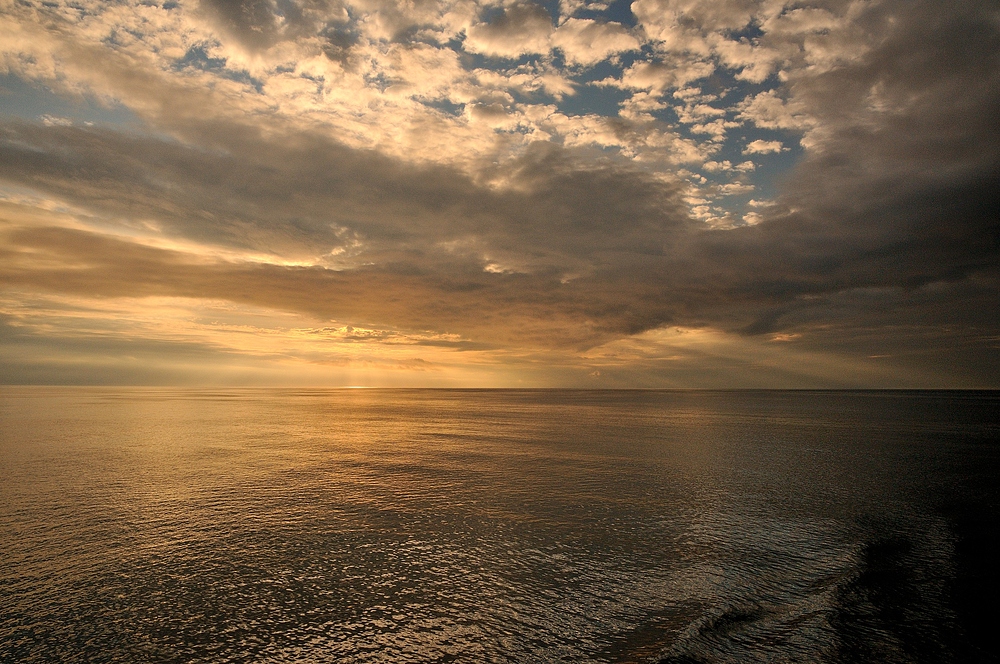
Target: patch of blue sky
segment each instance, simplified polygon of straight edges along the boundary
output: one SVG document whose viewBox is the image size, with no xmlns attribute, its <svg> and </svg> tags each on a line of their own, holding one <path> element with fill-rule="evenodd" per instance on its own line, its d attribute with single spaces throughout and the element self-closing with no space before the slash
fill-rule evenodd
<svg viewBox="0 0 1000 664">
<path fill-rule="evenodd" d="M 592 66 L 582 67 L 577 71 L 571 70 L 569 73 L 574 81 L 587 83 L 592 82 L 602 81 L 609 78 L 620 79 L 624 69 L 631 65 L 637 58 L 637 54 L 622 54 L 617 57 L 606 59 L 597 63 Z"/>
<path fill-rule="evenodd" d="M 606 86 L 600 86 L 595 83 L 611 78 L 616 79 L 621 77 L 624 67 L 629 65 L 634 58 L 629 58 L 624 64 L 622 59 L 608 59 L 589 67 L 567 68 L 562 53 L 557 49 L 550 55 L 550 62 L 558 70 L 564 71 L 573 84 L 574 93 L 557 99 L 541 91 L 528 95 L 522 95 L 512 90 L 512 95 L 521 103 L 537 103 L 542 100 L 556 105 L 559 111 L 568 115 L 579 115 L 594 114 L 611 117 L 616 117 L 619 113 L 621 103 L 630 96 L 630 92 Z M 541 59 L 539 55 L 527 55 L 515 60 L 504 60 L 505 63 L 514 63 L 509 69 L 523 65 L 540 63 Z M 478 57 L 482 59 L 482 68 L 497 70 L 497 59 Z"/>
<path fill-rule="evenodd" d="M 632 0 L 616 0 L 611 3 L 607 10 L 602 15 L 609 20 L 620 23 L 629 28 L 633 28 L 638 24 L 638 20 L 631 10 Z M 586 12 L 580 14 L 586 17 Z"/>
<path fill-rule="evenodd" d="M 482 23 L 491 23 L 505 14 L 506 8 L 501 4 L 493 4 L 482 8 L 478 15 L 478 21 Z M 549 7 L 552 3 L 536 3 L 533 3 L 545 7 L 551 17 L 552 13 Z"/>
<path fill-rule="evenodd" d="M 753 197 L 759 200 L 772 200 L 781 192 L 781 185 L 784 178 L 798 162 L 804 153 L 799 143 L 799 135 L 788 132 L 765 132 L 761 131 L 758 136 L 765 140 L 780 140 L 783 144 L 785 149 L 781 152 L 777 153 L 746 155 L 740 155 L 740 161 L 751 160 L 755 163 L 755 169 L 751 175 L 750 180 L 755 186 L 755 191 Z M 757 130 L 750 132 L 745 143 L 756 139 Z"/>
<path fill-rule="evenodd" d="M 363 78 L 366 85 L 379 91 L 380 93 L 384 93 L 387 89 L 393 85 L 393 80 L 383 72 L 377 72 L 373 74 L 365 74 Z"/>
<path fill-rule="evenodd" d="M 181 71 L 189 68 L 209 72 L 220 77 L 252 87 L 260 94 L 263 90 L 263 82 L 253 77 L 246 70 L 237 70 L 227 67 L 227 59 L 212 57 L 207 53 L 205 44 L 197 44 L 190 47 L 184 56 L 174 61 L 173 66 L 174 71 Z"/>
<path fill-rule="evenodd" d="M 760 26 L 756 21 L 752 21 L 742 28 L 735 30 L 727 31 L 725 36 L 729 39 L 737 41 L 744 39 L 752 41 L 758 39 L 764 34 Z"/>
<path fill-rule="evenodd" d="M 557 99 L 551 94 L 541 88 L 529 91 L 512 88 L 506 91 L 513 99 L 515 103 L 524 105 L 545 104 L 557 104 Z"/>
<path fill-rule="evenodd" d="M 750 200 L 765 201 L 774 200 L 781 192 L 783 181 L 804 153 L 798 141 L 799 137 L 797 133 L 785 131 L 761 130 L 750 126 L 731 131 L 712 160 L 718 163 L 730 162 L 731 168 L 727 170 L 696 169 L 710 182 L 722 186 L 732 183 L 749 184 L 754 188 L 750 191 L 738 191 L 721 196 L 713 200 L 712 206 L 726 211 L 736 218 L 742 218 L 745 213 L 752 211 L 748 204 Z M 745 146 L 754 140 L 779 141 L 785 146 L 781 152 L 762 154 L 744 154 Z M 754 169 L 749 171 L 739 171 L 736 166 L 750 160 L 754 165 Z"/>
<path fill-rule="evenodd" d="M 552 19 L 554 24 L 557 22 L 560 15 L 559 0 L 542 0 L 535 3 L 546 10 L 546 11 Z M 500 7 L 497 7 L 489 9 L 481 16 L 490 21 L 504 10 Z"/>
<path fill-rule="evenodd" d="M 631 4 L 633 0 L 615 0 L 609 3 L 603 2 L 591 2 L 576 10 L 573 14 L 574 18 L 588 19 L 609 22 L 619 23 L 628 28 L 634 28 L 638 23 L 637 17 L 631 12 Z M 564 19 L 569 17 L 561 14 L 560 0 L 545 0 L 534 3 L 546 11 L 550 17 L 555 28 Z M 491 23 L 502 15 L 507 10 L 501 5 L 493 5 L 484 9 L 478 17 L 479 22 Z M 457 50 L 461 48 L 461 41 L 452 39 L 447 45 Z"/>
<path fill-rule="evenodd" d="M 799 142 L 801 135 L 795 131 L 762 129 L 746 121 L 742 126 L 728 129 L 725 141 L 721 143 L 719 151 L 712 157 L 716 162 L 730 161 L 733 166 L 748 160 L 755 162 L 755 169 L 748 174 L 748 179 L 755 187 L 752 197 L 758 199 L 772 199 L 779 193 L 782 176 L 794 167 L 803 152 Z M 777 76 L 773 75 L 759 84 L 737 79 L 735 71 L 720 67 L 708 78 L 701 82 L 702 92 L 719 95 L 719 99 L 709 105 L 727 110 L 726 120 L 734 120 L 736 115 L 734 108 L 739 102 L 765 91 L 773 89 L 779 85 Z M 748 145 L 757 140 L 769 142 L 777 141 L 782 144 L 782 152 L 762 154 L 743 154 Z M 681 134 L 691 136 L 688 126 L 681 124 L 678 128 Z"/>
<path fill-rule="evenodd" d="M 627 99 L 631 93 L 620 89 L 588 84 L 577 85 L 574 94 L 566 96 L 556 102 L 558 110 L 567 115 L 582 115 L 593 114 L 612 117 L 618 116 L 621 103 Z"/>
<path fill-rule="evenodd" d="M 679 124 L 679 118 L 676 106 L 681 106 L 678 101 L 668 97 L 665 101 L 666 105 L 664 108 L 653 109 L 647 112 L 655 119 L 665 123 L 680 133 L 684 138 L 697 138 L 704 139 L 703 135 L 696 136 L 687 131 L 685 125 Z"/>
<path fill-rule="evenodd" d="M 608 21 L 620 23 L 629 28 L 637 26 L 637 19 L 631 10 L 632 0 L 614 0 L 610 2 L 589 2 L 572 13 L 574 18 Z M 561 14 L 560 2 L 556 0 L 549 0 L 540 3 L 556 21 L 562 21 L 566 17 Z"/>
<path fill-rule="evenodd" d="M 450 49 L 458 54 L 468 69 L 468 63 L 473 62 L 473 58 L 476 54 L 466 52 L 463 49 L 464 34 L 459 36 L 454 36 L 441 44 L 442 46 Z"/>
<path fill-rule="evenodd" d="M 458 54 L 462 65 L 467 72 L 479 69 L 500 72 L 509 71 L 527 65 L 539 65 L 542 61 L 542 56 L 538 54 L 525 54 L 515 58 L 486 55 L 463 50 L 461 42 L 457 40 L 451 40 L 447 45 Z"/>
<path fill-rule="evenodd" d="M 712 103 L 721 108 L 721 104 L 730 104 L 734 103 L 752 92 L 753 84 L 736 79 L 733 72 L 717 66 L 712 74 L 704 78 L 695 80 L 688 84 L 689 87 L 697 87 L 705 94 L 716 95 L 720 100 Z"/>
<path fill-rule="evenodd" d="M 102 39 L 101 43 L 106 46 L 113 48 L 121 47 L 133 40 L 142 40 L 147 36 L 140 31 L 128 29 L 120 26 L 115 26 L 111 31 L 108 36 Z M 122 41 L 119 36 L 123 34 L 129 35 L 132 39 L 126 39 Z"/>
<path fill-rule="evenodd" d="M 425 106 L 433 109 L 450 116 L 455 117 L 461 116 L 464 112 L 465 104 L 460 103 L 456 103 L 444 98 L 438 99 L 420 99 L 421 103 Z"/>
<path fill-rule="evenodd" d="M 111 126 L 136 130 L 144 127 L 144 121 L 122 104 L 86 95 L 63 96 L 41 84 L 29 82 L 10 74 L 0 74 L 0 116 L 4 115 L 31 121 L 64 122 L 73 124 Z"/>
</svg>

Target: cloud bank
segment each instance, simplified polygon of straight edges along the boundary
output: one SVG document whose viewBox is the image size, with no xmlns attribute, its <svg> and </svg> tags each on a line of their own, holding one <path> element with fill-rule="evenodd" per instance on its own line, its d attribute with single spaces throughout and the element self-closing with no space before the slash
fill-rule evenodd
<svg viewBox="0 0 1000 664">
<path fill-rule="evenodd" d="M 5 3 L 0 10 L 1 115 L 0 132 L 0 334 L 7 382 L 226 382 L 638 386 L 997 386 L 998 378 L 1000 111 L 1000 12 L 988 1 L 947 8 L 933 2 L 783 2 L 636 0 L 629 10 L 579 2 L 555 9 L 529 3 L 213 2 L 195 3 Z"/>
</svg>

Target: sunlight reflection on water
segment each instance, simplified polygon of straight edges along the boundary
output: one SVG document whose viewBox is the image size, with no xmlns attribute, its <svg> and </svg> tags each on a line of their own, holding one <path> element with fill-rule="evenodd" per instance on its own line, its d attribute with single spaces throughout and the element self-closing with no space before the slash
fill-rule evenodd
<svg viewBox="0 0 1000 664">
<path fill-rule="evenodd" d="M 627 661 L 943 661 L 980 652 L 959 591 L 971 573 L 959 553 L 954 508 L 973 513 L 994 497 L 997 430 L 989 417 L 1000 401 L 994 393 L 875 393 L 81 389 L 3 388 L 0 443 L 0 656 L 6 661 L 492 661 L 496 662 Z"/>
</svg>

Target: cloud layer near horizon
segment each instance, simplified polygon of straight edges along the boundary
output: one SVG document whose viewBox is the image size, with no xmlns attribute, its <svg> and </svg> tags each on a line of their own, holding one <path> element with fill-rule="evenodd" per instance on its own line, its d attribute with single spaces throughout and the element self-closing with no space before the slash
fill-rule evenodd
<svg viewBox="0 0 1000 664">
<path fill-rule="evenodd" d="M 1000 209 L 1000 11 L 987 1 L 946 8 L 935 2 L 778 2 L 639 0 L 630 5 L 247 1 L 191 4 L 3 4 L 0 43 L 8 89 L 0 100 L 21 98 L 23 111 L 0 118 L 0 341 L 7 349 L 7 382 L 213 382 L 211 367 L 240 366 L 237 381 L 353 382 L 363 366 L 365 381 L 381 384 L 530 384 L 678 386 L 996 386 L 998 382 Z"/>
</svg>

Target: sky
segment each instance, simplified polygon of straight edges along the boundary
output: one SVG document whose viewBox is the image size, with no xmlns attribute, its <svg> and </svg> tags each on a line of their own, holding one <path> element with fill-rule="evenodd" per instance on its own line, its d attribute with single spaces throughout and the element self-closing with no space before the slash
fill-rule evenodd
<svg viewBox="0 0 1000 664">
<path fill-rule="evenodd" d="M 18 384 L 681 388 L 999 388 L 1000 379 L 1000 6 L 995 1 L 839 0 L 432 1 L 428 0 L 0 0 L 0 383 Z"/>
</svg>

